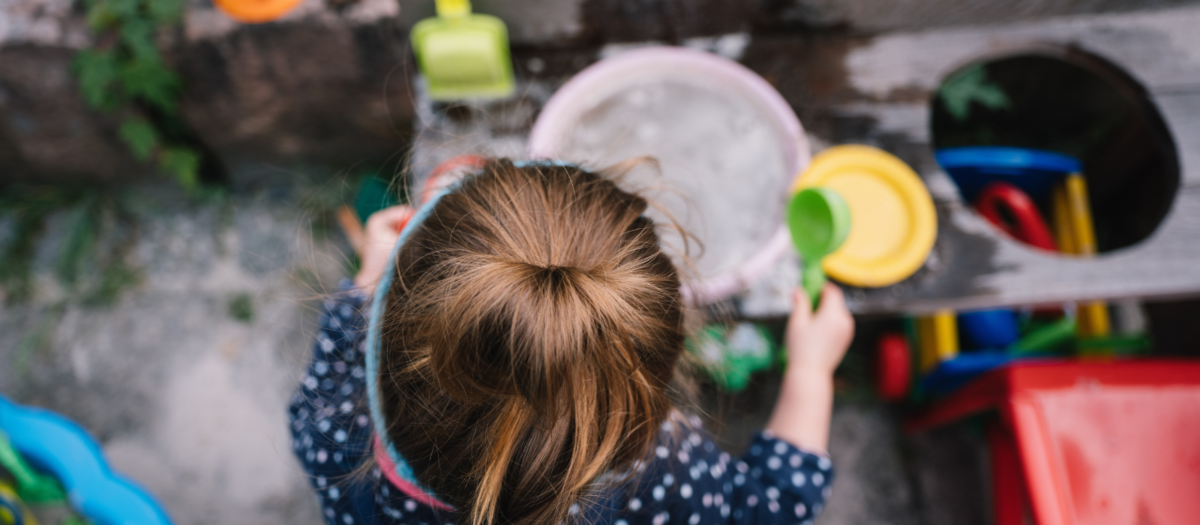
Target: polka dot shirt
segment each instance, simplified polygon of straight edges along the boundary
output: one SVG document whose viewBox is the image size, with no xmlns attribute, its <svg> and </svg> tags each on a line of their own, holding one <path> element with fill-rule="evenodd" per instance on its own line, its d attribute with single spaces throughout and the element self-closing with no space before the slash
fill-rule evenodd
<svg viewBox="0 0 1200 525">
<path fill-rule="evenodd" d="M 591 499 L 586 508 L 572 506 L 572 521 L 624 525 L 790 523 L 811 525 L 829 496 L 834 469 L 828 457 L 807 452 L 764 432 L 755 437 L 748 451 L 738 458 L 720 450 L 693 417 L 686 421 L 681 415 L 664 423 L 662 437 L 653 457 L 635 465 L 636 471 L 626 484 Z M 436 525 L 457 523 L 455 514 L 420 503 L 390 484 L 375 467 L 363 471 L 363 464 L 372 460 L 373 429 L 367 404 L 363 346 L 366 330 L 365 297 L 345 281 L 343 291 L 325 303 L 314 348 L 314 356 L 289 407 L 293 448 L 319 498 L 326 523 L 333 525 L 376 524 L 413 524 Z"/>
</svg>

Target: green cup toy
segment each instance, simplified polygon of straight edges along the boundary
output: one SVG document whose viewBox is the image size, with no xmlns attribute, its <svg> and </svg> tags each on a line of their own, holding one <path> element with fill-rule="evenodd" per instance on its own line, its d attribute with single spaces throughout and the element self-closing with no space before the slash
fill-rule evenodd
<svg viewBox="0 0 1200 525">
<path fill-rule="evenodd" d="M 502 98 L 511 95 L 514 90 L 513 70 L 510 56 L 506 26 L 500 19 L 489 15 L 472 14 L 469 0 L 436 0 L 437 17 L 421 20 L 412 29 L 411 40 L 420 71 L 425 77 L 430 98 L 439 101 L 470 99 Z"/>
<path fill-rule="evenodd" d="M 821 259 L 837 250 L 845 240 L 849 232 L 851 224 L 851 214 L 848 206 L 843 198 L 833 190 L 818 187 L 805 189 L 795 194 L 788 205 L 787 222 L 793 243 L 804 261 L 801 283 L 803 288 L 812 302 L 815 311 L 826 279 Z"/>
</svg>

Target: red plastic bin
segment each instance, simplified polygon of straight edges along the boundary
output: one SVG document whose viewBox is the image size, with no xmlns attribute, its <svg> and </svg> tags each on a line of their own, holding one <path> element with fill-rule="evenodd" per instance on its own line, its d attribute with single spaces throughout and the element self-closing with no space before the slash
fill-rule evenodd
<svg viewBox="0 0 1200 525">
<path fill-rule="evenodd" d="M 1149 524 L 1163 525 L 1200 523 L 1200 362 L 1177 360 L 1121 360 L 1104 362 L 1075 361 L 1018 363 L 987 374 L 908 423 L 907 430 L 919 431 L 980 412 L 994 410 L 1000 414 L 999 423 L 989 429 L 989 443 L 992 451 L 994 508 L 997 525 L 1023 524 L 1027 514 L 1037 525 Z"/>
</svg>

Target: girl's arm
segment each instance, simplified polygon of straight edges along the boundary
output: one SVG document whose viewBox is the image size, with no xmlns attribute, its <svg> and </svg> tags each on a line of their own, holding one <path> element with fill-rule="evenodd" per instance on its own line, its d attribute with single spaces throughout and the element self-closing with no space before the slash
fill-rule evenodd
<svg viewBox="0 0 1200 525">
<path fill-rule="evenodd" d="M 808 298 L 801 289 L 794 292 L 793 312 L 789 320 L 786 336 L 788 363 L 777 403 L 766 430 L 775 436 L 800 448 L 824 453 L 827 449 L 833 396 L 832 375 L 845 353 L 853 337 L 854 329 L 853 319 L 846 308 L 843 294 L 835 285 L 827 284 L 822 293 L 819 309 L 814 313 L 810 311 Z"/>
</svg>

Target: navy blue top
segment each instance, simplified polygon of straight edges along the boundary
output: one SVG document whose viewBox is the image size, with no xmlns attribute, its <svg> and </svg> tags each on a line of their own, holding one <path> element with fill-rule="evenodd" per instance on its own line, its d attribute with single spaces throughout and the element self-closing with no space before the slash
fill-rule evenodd
<svg viewBox="0 0 1200 525">
<path fill-rule="evenodd" d="M 810 525 L 827 500 L 833 475 L 832 464 L 827 457 L 810 453 L 763 432 L 756 436 L 748 452 L 736 458 L 720 450 L 693 417 L 687 424 L 675 418 L 665 423 L 663 436 L 652 460 L 638 465 L 641 474 L 632 478 L 636 486 L 614 490 L 599 503 L 582 511 L 581 522 L 620 525 L 796 523 Z M 293 448 L 317 493 L 328 525 L 378 524 L 455 524 L 455 513 L 438 510 L 408 497 L 372 468 L 363 475 L 358 467 L 373 459 L 373 431 L 366 399 L 363 347 L 366 329 L 365 296 L 343 283 L 343 291 L 325 302 L 314 347 L 314 356 L 289 407 Z"/>
</svg>

